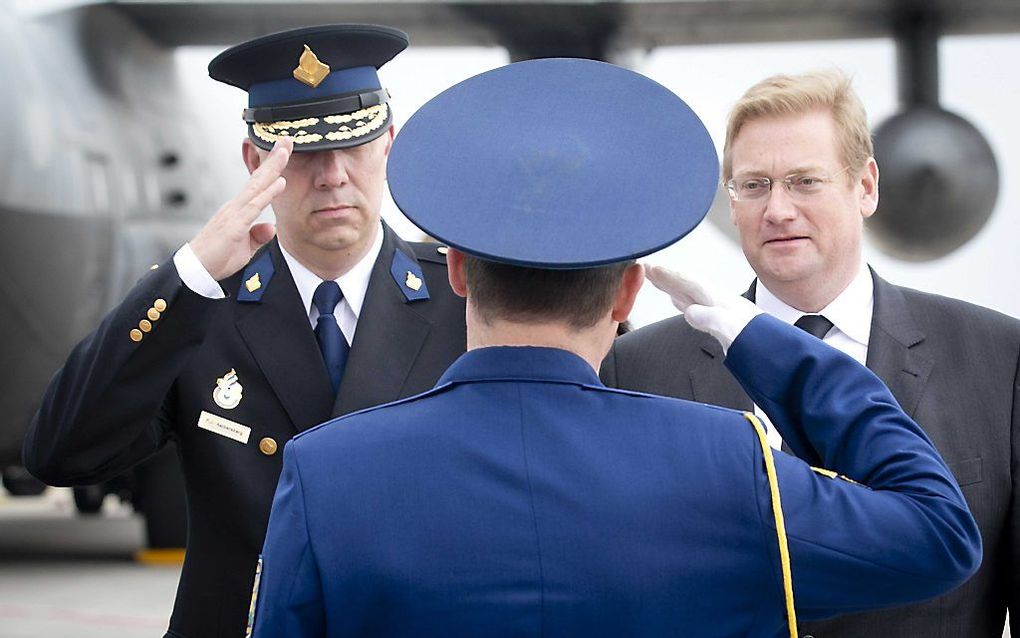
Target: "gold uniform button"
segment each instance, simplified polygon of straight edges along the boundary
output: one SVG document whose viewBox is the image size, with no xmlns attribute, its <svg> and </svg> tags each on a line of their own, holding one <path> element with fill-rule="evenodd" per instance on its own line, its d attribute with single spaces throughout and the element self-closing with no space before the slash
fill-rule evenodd
<svg viewBox="0 0 1020 638">
<path fill-rule="evenodd" d="M 131 330 L 129 334 L 130 338 L 133 342 L 139 342 L 143 339 L 143 335 L 142 331 L 136 328 Z"/>
<path fill-rule="evenodd" d="M 160 267 L 159 266 L 158 264 L 154 264 L 150 266 L 150 270 L 156 270 Z"/>
<path fill-rule="evenodd" d="M 259 444 L 259 448 L 262 453 L 268 456 L 274 455 L 278 449 L 278 445 L 274 439 L 269 437 L 265 437 L 260 440 Z"/>
<path fill-rule="evenodd" d="M 165 311 L 167 307 L 167 303 L 164 299 L 160 298 L 155 300 L 153 304 L 153 308 L 161 313 Z"/>
<path fill-rule="evenodd" d="M 153 307 L 148 310 L 146 314 L 149 320 L 154 321 L 158 321 L 161 315 L 157 309 Z"/>
<path fill-rule="evenodd" d="M 147 319 L 143 319 L 139 322 L 138 327 L 143 333 L 147 333 L 151 332 L 152 328 L 152 324 Z"/>
</svg>

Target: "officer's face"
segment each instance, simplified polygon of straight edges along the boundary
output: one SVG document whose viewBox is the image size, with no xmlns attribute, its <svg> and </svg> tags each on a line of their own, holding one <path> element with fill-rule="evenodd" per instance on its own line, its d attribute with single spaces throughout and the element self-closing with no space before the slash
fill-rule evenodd
<svg viewBox="0 0 1020 638">
<path fill-rule="evenodd" d="M 347 149 L 313 152 L 293 153 L 282 175 L 286 180 L 286 188 L 272 201 L 280 241 L 292 254 L 308 263 L 321 263 L 332 255 L 342 261 L 359 258 L 370 248 L 378 229 L 385 178 L 386 161 L 393 138 L 392 130 L 371 142 Z M 260 162 L 268 153 L 259 149 Z"/>
<path fill-rule="evenodd" d="M 751 120 L 742 127 L 731 147 L 733 178 L 768 177 L 773 181 L 771 193 L 759 200 L 731 201 L 731 218 L 737 229 L 745 256 L 760 279 L 772 292 L 808 295 L 814 288 L 835 289 L 837 294 L 850 282 L 860 266 L 863 221 L 873 213 L 877 204 L 877 169 L 872 159 L 862 172 L 845 168 L 833 120 L 828 111 L 820 110 L 801 114 Z M 833 177 L 815 194 L 791 192 L 782 182 L 785 177 L 796 176 Z"/>
</svg>

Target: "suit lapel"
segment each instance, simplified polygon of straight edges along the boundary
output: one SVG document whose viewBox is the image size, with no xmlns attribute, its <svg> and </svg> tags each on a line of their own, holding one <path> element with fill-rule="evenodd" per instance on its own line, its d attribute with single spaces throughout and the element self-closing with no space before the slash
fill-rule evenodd
<svg viewBox="0 0 1020 638">
<path fill-rule="evenodd" d="M 712 337 L 705 337 L 700 344 L 700 354 L 704 356 L 702 361 L 692 367 L 689 373 L 693 397 L 693 401 L 747 411 L 753 410 L 753 404 L 734 377 L 722 363 L 724 358 L 721 346 Z"/>
<path fill-rule="evenodd" d="M 906 413 L 913 417 L 934 364 L 928 353 L 923 332 L 918 328 L 911 315 L 901 291 L 879 277 L 872 271 L 874 283 L 874 306 L 867 358 L 867 365 L 889 388 Z"/>
<path fill-rule="evenodd" d="M 269 247 L 276 272 L 258 303 L 239 304 L 237 328 L 273 391 L 277 396 L 297 430 L 306 429 L 328 419 L 333 401 L 333 394 L 328 375 L 301 299 L 277 242 L 273 240 Z"/>
<path fill-rule="evenodd" d="M 334 416 L 399 399 L 405 382 L 432 327 L 430 322 L 415 311 L 414 304 L 428 301 L 409 302 L 389 272 L 395 250 L 400 249 L 413 260 L 414 252 L 385 223 L 383 245 L 372 272 L 369 285 L 342 382 L 332 410 Z M 436 282 L 424 282 L 434 286 Z"/>
</svg>

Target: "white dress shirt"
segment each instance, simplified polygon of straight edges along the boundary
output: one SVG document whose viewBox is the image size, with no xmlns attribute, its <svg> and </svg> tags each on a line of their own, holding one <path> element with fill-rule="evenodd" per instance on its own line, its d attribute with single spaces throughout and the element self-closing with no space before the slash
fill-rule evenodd
<svg viewBox="0 0 1020 638">
<path fill-rule="evenodd" d="M 374 242 L 365 256 L 346 273 L 335 280 L 340 287 L 343 297 L 333 312 L 348 344 L 352 344 L 374 264 L 381 250 L 384 232 L 380 223 Z M 219 284 L 202 265 L 188 243 L 174 254 L 174 264 L 184 284 L 195 293 L 210 299 L 222 299 L 226 296 Z M 285 249 L 281 243 L 281 251 L 288 266 L 312 327 L 316 324 L 319 313 L 312 303 L 313 292 L 323 280 L 313 273 Z"/>
<path fill-rule="evenodd" d="M 833 328 L 822 338 L 825 343 L 847 354 L 864 365 L 866 361 L 873 311 L 873 281 L 869 270 L 863 262 L 858 272 L 846 289 L 824 308 L 816 313 L 805 313 L 783 302 L 764 286 L 760 281 L 756 281 L 755 302 L 758 307 L 767 313 L 791 325 L 805 314 L 820 314 L 833 323 Z M 776 449 L 781 448 L 782 438 L 759 407 L 755 404 L 755 414 L 766 424 L 769 444 Z"/>
</svg>

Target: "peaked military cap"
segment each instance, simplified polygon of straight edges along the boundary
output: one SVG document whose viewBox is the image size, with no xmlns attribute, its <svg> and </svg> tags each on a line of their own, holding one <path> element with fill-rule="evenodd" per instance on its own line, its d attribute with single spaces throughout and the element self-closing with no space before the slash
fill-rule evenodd
<svg viewBox="0 0 1020 638">
<path fill-rule="evenodd" d="M 716 192 L 719 166 L 714 144 L 698 116 L 674 93 L 641 74 L 613 65 L 585 59 L 542 59 L 515 63 L 470 78 L 436 96 L 411 117 L 397 136 L 388 163 L 388 181 L 395 202 L 408 218 L 428 234 L 464 252 L 487 260 L 529 267 L 559 269 L 592 267 L 641 257 L 672 244 L 692 230 L 706 215 Z"/>
<path fill-rule="evenodd" d="M 388 130 L 392 117 L 388 104 L 389 94 L 381 85 L 377 70 L 408 46 L 408 35 L 396 29 L 375 25 L 339 24 L 295 29 L 261 37 L 227 49 L 211 61 L 208 68 L 211 78 L 248 91 L 249 105 L 243 114 L 250 138 L 256 146 L 269 150 L 283 134 L 293 137 L 296 152 L 352 147 L 374 140 Z"/>
</svg>

